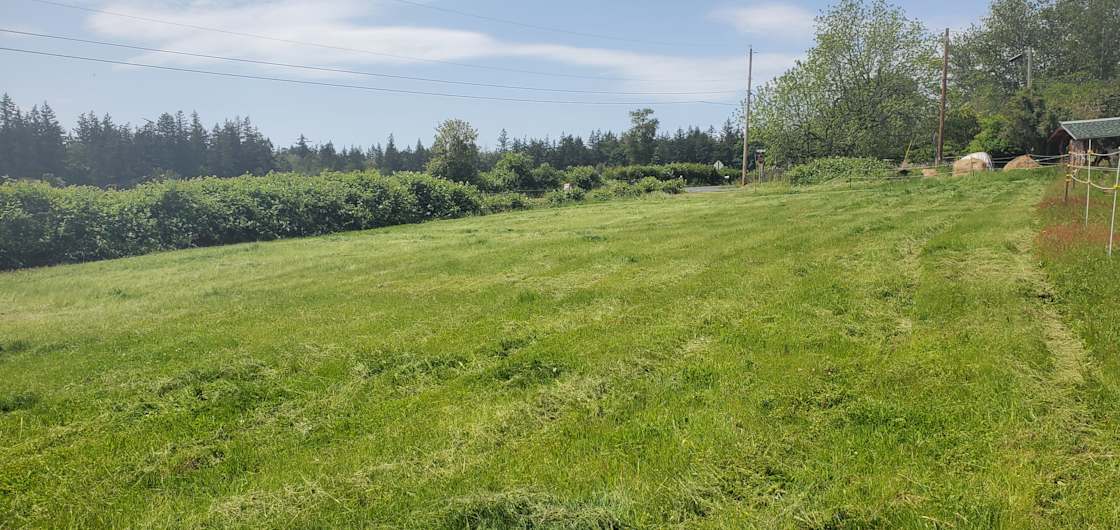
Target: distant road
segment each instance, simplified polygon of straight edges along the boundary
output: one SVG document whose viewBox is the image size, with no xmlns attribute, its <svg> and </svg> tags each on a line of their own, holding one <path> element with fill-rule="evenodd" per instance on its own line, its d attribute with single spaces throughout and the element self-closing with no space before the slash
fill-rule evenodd
<svg viewBox="0 0 1120 530">
<path fill-rule="evenodd" d="M 735 190 L 737 186 L 699 186 L 695 187 L 686 187 L 685 190 L 688 193 L 702 193 L 723 192 Z"/>
</svg>

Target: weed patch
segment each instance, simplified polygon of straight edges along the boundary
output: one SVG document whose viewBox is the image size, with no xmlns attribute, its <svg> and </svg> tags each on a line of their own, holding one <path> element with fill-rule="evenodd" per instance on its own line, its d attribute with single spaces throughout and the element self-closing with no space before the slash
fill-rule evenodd
<svg viewBox="0 0 1120 530">
<path fill-rule="evenodd" d="M 4 396 L 0 396 L 0 413 L 9 413 L 21 410 L 29 409 L 39 402 L 40 398 L 37 394 L 28 392 L 23 392 Z"/>
<path fill-rule="evenodd" d="M 553 363 L 537 359 L 526 361 L 506 361 L 494 371 L 493 378 L 502 383 L 511 387 L 522 388 L 544 384 L 558 378 L 565 373 L 566 367 L 558 363 Z"/>
<path fill-rule="evenodd" d="M 521 528 L 519 529 L 548 528 L 578 530 L 620 530 L 628 527 L 608 506 L 562 502 L 553 496 L 522 490 L 470 496 L 454 499 L 446 511 L 441 525 L 446 528 L 470 530 Z"/>
</svg>

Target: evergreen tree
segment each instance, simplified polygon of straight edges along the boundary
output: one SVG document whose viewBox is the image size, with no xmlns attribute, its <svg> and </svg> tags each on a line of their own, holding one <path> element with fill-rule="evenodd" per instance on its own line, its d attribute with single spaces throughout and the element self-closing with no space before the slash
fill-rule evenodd
<svg viewBox="0 0 1120 530">
<path fill-rule="evenodd" d="M 387 141 L 382 158 L 382 164 L 378 167 L 384 174 L 392 174 L 404 169 L 401 154 L 395 144 L 394 134 L 390 134 Z"/>
<path fill-rule="evenodd" d="M 409 170 L 412 171 L 424 171 L 430 159 L 430 151 L 425 147 L 420 139 L 418 139 L 415 147 L 412 152 L 412 161 Z"/>
<path fill-rule="evenodd" d="M 509 149 L 509 138 L 507 130 L 504 127 L 500 132 L 497 140 L 498 144 L 498 153 L 506 153 Z"/>
<path fill-rule="evenodd" d="M 380 172 L 383 165 L 384 155 L 384 151 L 380 143 L 378 143 L 371 147 L 368 154 L 370 164 L 373 168 L 377 168 Z"/>
<path fill-rule="evenodd" d="M 186 166 L 186 170 L 181 176 L 195 176 L 204 175 L 207 171 L 207 154 L 209 147 L 209 136 L 206 129 L 202 123 L 197 112 L 192 112 L 191 117 L 191 121 L 187 135 L 189 160 Z"/>
<path fill-rule="evenodd" d="M 63 138 L 64 132 L 57 120 L 55 113 L 45 101 L 38 111 L 37 118 L 31 121 L 33 143 L 31 152 L 36 168 L 33 176 L 57 178 L 63 177 L 65 170 L 66 154 Z"/>
<path fill-rule="evenodd" d="M 338 154 L 332 142 L 328 142 L 320 146 L 318 150 L 318 159 L 323 169 L 328 170 L 334 170 L 338 168 L 340 161 Z"/>
<path fill-rule="evenodd" d="M 23 176 L 19 164 L 21 153 L 20 145 L 23 140 L 24 128 L 21 112 L 6 92 L 0 99 L 0 175 L 16 177 Z"/>
</svg>

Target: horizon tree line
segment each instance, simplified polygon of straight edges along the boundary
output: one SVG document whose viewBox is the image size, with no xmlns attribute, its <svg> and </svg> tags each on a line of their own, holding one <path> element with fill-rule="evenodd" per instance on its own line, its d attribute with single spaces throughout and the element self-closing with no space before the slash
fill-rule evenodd
<svg viewBox="0 0 1120 530">
<path fill-rule="evenodd" d="M 68 131 L 61 126 L 53 109 L 45 101 L 24 112 L 6 93 L 0 99 L 0 179 L 40 179 L 59 185 L 89 185 L 101 187 L 129 187 L 149 180 L 180 179 L 204 176 L 230 177 L 247 174 L 260 175 L 273 171 L 287 171 L 312 175 L 327 171 L 355 171 L 373 169 L 388 174 L 404 171 L 427 172 L 433 157 L 433 149 L 420 140 L 400 148 L 394 135 L 367 148 L 352 146 L 338 148 L 331 140 L 314 145 L 302 134 L 293 145 L 278 148 L 246 117 L 229 118 L 206 128 L 197 112 L 162 113 L 157 119 L 138 126 L 116 122 L 109 113 L 99 117 L 93 111 L 80 115 L 74 128 Z M 585 136 L 564 133 L 556 138 L 513 137 L 502 128 L 493 150 L 480 149 L 472 164 L 474 173 L 492 170 L 506 152 L 526 155 L 535 167 L 546 164 L 559 169 L 581 166 L 611 166 L 684 162 L 711 164 L 720 161 L 729 166 L 740 164 L 742 132 L 729 117 L 720 129 L 692 127 L 663 132 L 651 109 L 631 111 L 631 128 L 621 133 L 595 129 Z"/>
</svg>

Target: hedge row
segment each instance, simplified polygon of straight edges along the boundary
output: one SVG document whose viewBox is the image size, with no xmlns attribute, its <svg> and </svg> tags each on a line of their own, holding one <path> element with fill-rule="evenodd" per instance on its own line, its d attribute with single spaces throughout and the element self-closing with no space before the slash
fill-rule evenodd
<svg viewBox="0 0 1120 530">
<path fill-rule="evenodd" d="M 603 179 L 610 180 L 637 181 L 647 177 L 654 177 L 661 180 L 675 180 L 683 178 L 689 185 L 716 185 L 725 183 L 729 179 L 725 179 L 723 172 L 710 165 L 694 163 L 676 163 L 665 165 L 640 165 L 603 168 Z"/>
<path fill-rule="evenodd" d="M 0 270 L 117 258 L 167 250 L 315 235 L 486 213 L 493 213 L 580 201 L 642 196 L 651 193 L 681 193 L 683 180 L 662 181 L 650 176 L 632 184 L 616 181 L 588 192 L 578 187 L 533 199 L 521 193 L 480 194 L 475 187 L 416 173 L 399 173 L 387 178 L 372 172 L 354 173 L 325 173 L 321 175 L 273 174 L 261 177 L 211 178 L 153 183 L 126 190 L 106 190 L 90 187 L 53 187 L 45 183 L 12 182 L 0 184 Z"/>
<path fill-rule="evenodd" d="M 556 206 L 587 201 L 605 201 L 624 198 L 634 198 L 652 194 L 678 194 L 684 191 L 684 181 L 679 179 L 663 181 L 653 177 L 647 177 L 637 182 L 631 183 L 619 181 L 612 181 L 600 187 L 589 190 L 576 186 L 567 189 L 555 190 L 538 197 L 531 197 L 523 193 L 509 192 L 483 195 L 483 213 L 494 213 L 550 206 Z"/>
<path fill-rule="evenodd" d="M 214 178 L 152 183 L 121 191 L 82 187 L 55 188 L 43 183 L 0 183 L 0 269 L 8 269 L 115 258 L 164 250 L 314 235 L 477 214 L 483 209 L 482 197 L 474 187 L 419 174 L 399 174 L 385 178 L 373 172 L 356 173 L 329 173 L 318 176 L 275 174 L 262 177 Z"/>
<path fill-rule="evenodd" d="M 800 185 L 817 184 L 833 180 L 863 180 L 871 178 L 884 178 L 892 174 L 893 168 L 889 163 L 877 159 L 836 157 L 818 159 L 794 167 L 784 174 L 792 185 Z"/>
<path fill-rule="evenodd" d="M 632 184 L 619 181 L 612 181 L 603 186 L 589 191 L 576 187 L 566 190 L 558 190 L 546 194 L 543 199 L 550 205 L 558 205 L 586 200 L 593 201 L 604 201 L 619 198 L 632 198 L 650 194 L 662 193 L 669 194 L 678 194 L 684 191 L 685 182 L 680 179 L 663 181 L 654 177 L 646 177 Z"/>
</svg>

